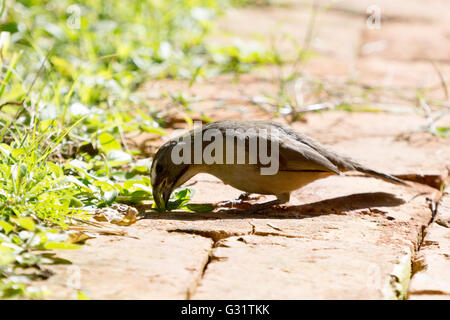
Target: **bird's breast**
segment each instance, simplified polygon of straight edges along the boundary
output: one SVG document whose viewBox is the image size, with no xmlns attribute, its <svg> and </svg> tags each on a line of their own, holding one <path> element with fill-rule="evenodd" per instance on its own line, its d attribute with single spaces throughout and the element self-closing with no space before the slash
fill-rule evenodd
<svg viewBox="0 0 450 320">
<path fill-rule="evenodd" d="M 249 193 L 270 194 L 275 195 L 292 191 L 302 187 L 316 180 L 329 176 L 334 173 L 326 172 L 312 172 L 290 171 L 279 171 L 273 175 L 265 175 L 261 174 L 260 167 L 256 165 L 252 165 L 244 164 L 240 165 L 236 164 L 217 164 L 213 165 L 205 165 L 201 171 L 215 176 L 225 183 L 230 185 L 235 188 Z"/>
</svg>

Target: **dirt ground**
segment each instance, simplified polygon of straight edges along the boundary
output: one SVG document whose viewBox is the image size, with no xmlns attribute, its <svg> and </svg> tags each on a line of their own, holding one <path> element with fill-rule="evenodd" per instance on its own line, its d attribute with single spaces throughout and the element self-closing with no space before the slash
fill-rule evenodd
<svg viewBox="0 0 450 320">
<path fill-rule="evenodd" d="M 128 236 L 100 235 L 88 241 L 81 250 L 62 251 L 58 254 L 74 263 L 48 267 L 55 274 L 43 283 L 49 290 L 48 298 L 72 299 L 79 289 L 92 299 L 393 299 L 450 298 L 450 189 L 439 190 L 448 179 L 450 166 L 450 140 L 427 132 L 429 117 L 415 101 L 417 91 L 426 87 L 427 98 L 449 102 L 446 91 L 450 82 L 450 3 L 446 1 L 365 1 L 339 1 L 327 10 L 321 10 L 317 15 L 311 49 L 319 53 L 304 65 L 304 73 L 327 84 L 344 84 L 351 80 L 363 87 L 384 87 L 370 96 L 378 112 L 352 112 L 337 110 L 304 113 L 300 120 L 289 124 L 296 130 L 307 134 L 335 150 L 347 154 L 369 166 L 410 180 L 411 187 L 404 187 L 355 174 L 342 177 L 335 176 L 317 181 L 293 193 L 287 206 L 262 213 L 247 214 L 226 209 L 205 213 L 177 212 L 158 214 L 140 206 L 141 219 L 131 226 L 114 228 L 124 230 Z M 267 95 L 276 96 L 279 88 L 275 66 L 240 75 L 238 82 L 230 74 L 194 83 L 190 88 L 188 82 L 169 80 L 150 82 L 142 90 L 152 103 L 166 105 L 160 94 L 166 92 L 182 92 L 193 101 L 194 118 L 203 113 L 212 119 L 273 119 L 287 124 L 289 117 L 277 116 L 251 99 Z M 286 35 L 303 44 L 311 16 L 309 1 L 273 1 L 272 5 L 234 9 L 219 21 L 220 29 L 210 39 L 220 44 L 237 37 L 247 42 L 257 39 L 268 47 L 275 42 L 287 56 L 294 50 Z M 241 193 L 209 175 L 198 175 L 189 182 L 196 191 L 193 203 L 212 203 L 236 198 Z M 143 135 L 133 140 L 139 147 L 153 150 L 166 140 Z M 381 9 L 380 29 L 368 28 L 367 8 L 374 5 Z M 437 127 L 450 127 L 450 113 L 435 122 Z M 170 132 L 169 138 L 187 129 L 180 122 L 179 128 Z M 325 102 L 312 97 L 311 104 Z M 254 202 L 264 201 L 271 197 L 262 197 Z"/>
</svg>

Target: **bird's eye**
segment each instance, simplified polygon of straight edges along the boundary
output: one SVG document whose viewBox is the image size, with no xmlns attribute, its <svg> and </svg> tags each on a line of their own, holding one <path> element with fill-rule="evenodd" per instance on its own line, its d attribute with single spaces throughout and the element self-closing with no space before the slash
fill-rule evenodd
<svg viewBox="0 0 450 320">
<path fill-rule="evenodd" d="M 156 172 L 159 173 L 161 173 L 163 169 L 162 166 L 163 165 L 157 164 L 156 168 Z"/>
</svg>

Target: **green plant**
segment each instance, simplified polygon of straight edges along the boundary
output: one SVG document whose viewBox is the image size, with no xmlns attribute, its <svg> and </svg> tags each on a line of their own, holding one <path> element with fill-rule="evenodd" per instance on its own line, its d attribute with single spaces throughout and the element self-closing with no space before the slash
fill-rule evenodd
<svg viewBox="0 0 450 320">
<path fill-rule="evenodd" d="M 40 297 L 39 290 L 30 286 L 32 280 L 46 278 L 44 264 L 61 262 L 50 250 L 79 248 L 65 232 L 73 220 L 80 221 L 89 217 L 88 210 L 104 207 L 116 202 L 136 203 L 152 199 L 151 182 L 148 176 L 149 160 L 142 157 L 141 152 L 130 147 L 129 136 L 143 132 L 164 135 L 166 122 L 160 117 L 161 108 L 150 104 L 136 89 L 148 79 L 158 79 L 168 77 L 188 79 L 192 82 L 201 77 L 223 72 L 244 72 L 265 59 L 243 49 L 224 48 L 207 46 L 204 40 L 212 25 L 213 19 L 222 13 L 227 1 L 209 0 L 136 1 L 129 3 L 117 0 L 105 2 L 90 0 L 73 1 L 67 0 L 57 1 L 24 0 L 9 2 L 1 1 L 0 47 L 0 299 L 19 296 Z M 171 208 L 192 211 L 212 210 L 210 206 L 189 204 L 193 190 L 181 189 L 176 192 L 170 202 Z M 172 96 L 174 102 L 190 112 L 189 101 L 182 95 Z"/>
<path fill-rule="evenodd" d="M 41 131 L 42 127 L 36 121 L 31 133 L 26 132 L 22 135 L 17 135 L 9 145 L 4 143 L 0 144 L 0 297 L 12 297 L 16 295 L 35 296 L 39 292 L 27 289 L 26 284 L 35 279 L 46 278 L 46 273 L 39 265 L 59 262 L 54 256 L 45 251 L 57 248 L 62 249 L 75 249 L 79 246 L 66 241 L 68 235 L 60 234 L 67 226 L 68 221 L 74 217 L 82 219 L 86 218 L 86 212 L 80 208 L 81 204 L 71 182 L 65 175 L 61 167 L 54 163 L 48 161 L 48 158 L 70 130 L 70 128 L 60 133 L 50 125 Z M 54 142 L 49 144 L 46 148 L 39 150 L 37 142 L 54 135 Z M 35 270 L 30 273 L 29 269 Z"/>
</svg>

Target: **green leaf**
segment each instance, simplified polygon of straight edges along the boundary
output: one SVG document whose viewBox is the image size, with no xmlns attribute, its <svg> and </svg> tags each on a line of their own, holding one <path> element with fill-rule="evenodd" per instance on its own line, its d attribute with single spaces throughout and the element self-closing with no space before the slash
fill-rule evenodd
<svg viewBox="0 0 450 320">
<path fill-rule="evenodd" d="M 163 136 L 167 133 L 166 132 L 164 129 L 157 127 L 151 127 L 144 125 L 140 125 L 139 128 L 143 131 L 147 132 L 148 133 L 152 133 L 157 134 Z"/>
<path fill-rule="evenodd" d="M 81 246 L 75 244 L 63 242 L 47 242 L 46 244 L 45 242 L 44 248 L 47 249 L 51 250 L 52 249 L 63 249 L 68 250 L 77 249 L 81 248 Z"/>
<path fill-rule="evenodd" d="M 142 190 L 138 190 L 131 193 L 130 196 L 134 198 L 152 197 L 152 193 L 148 191 Z"/>
<path fill-rule="evenodd" d="M 16 148 L 12 150 L 11 149 L 11 153 L 12 157 L 17 158 L 23 154 L 27 152 L 28 151 L 24 148 Z"/>
<path fill-rule="evenodd" d="M 210 204 L 187 204 L 185 207 L 189 210 L 195 212 L 204 213 L 206 212 L 210 212 L 214 210 L 214 206 Z"/>
<path fill-rule="evenodd" d="M 450 127 L 437 127 L 436 130 L 438 135 L 444 138 L 448 136 L 450 136 Z"/>
<path fill-rule="evenodd" d="M 79 180 L 73 176 L 66 176 L 64 179 L 64 181 L 70 182 L 76 185 L 84 190 L 89 192 L 91 190 L 86 185 Z"/>
<path fill-rule="evenodd" d="M 39 130 L 40 132 L 44 132 L 50 129 L 54 124 L 56 122 L 55 119 L 44 119 L 46 120 L 41 120 L 39 123 Z"/>
<path fill-rule="evenodd" d="M 35 224 L 31 218 L 25 217 L 19 217 L 21 218 L 16 218 L 14 219 L 16 223 L 17 223 L 23 228 L 30 231 L 34 231 L 35 229 Z"/>
<path fill-rule="evenodd" d="M 52 56 L 50 60 L 57 70 L 62 74 L 67 77 L 73 77 L 76 73 L 75 67 L 65 59 L 56 56 Z"/>
<path fill-rule="evenodd" d="M 103 151 L 104 151 L 108 156 L 111 151 L 117 150 L 121 150 L 121 145 L 119 141 L 113 136 L 109 133 L 103 132 L 98 136 L 98 140 L 100 144 Z"/>
<path fill-rule="evenodd" d="M 201 113 L 202 119 L 203 121 L 207 123 L 209 123 L 213 122 L 213 120 L 205 114 L 203 112 Z"/>
<path fill-rule="evenodd" d="M 51 171 L 53 173 L 57 176 L 55 177 L 60 177 L 64 175 L 62 168 L 58 165 L 54 163 L 48 162 L 47 165 L 48 167 Z"/>
<path fill-rule="evenodd" d="M 192 195 L 192 193 L 191 189 L 187 188 L 186 188 L 175 192 L 175 196 L 176 200 L 170 200 L 168 204 L 167 208 L 169 211 L 177 209 L 182 207 L 187 204 L 190 200 Z"/>
<path fill-rule="evenodd" d="M 175 192 L 175 197 L 179 199 L 190 199 L 193 194 L 192 193 L 191 189 L 187 188 L 186 188 Z"/>
<path fill-rule="evenodd" d="M 14 229 L 13 225 L 12 225 L 9 223 L 3 220 L 0 220 L 0 225 L 5 232 L 7 234 Z"/>
</svg>

